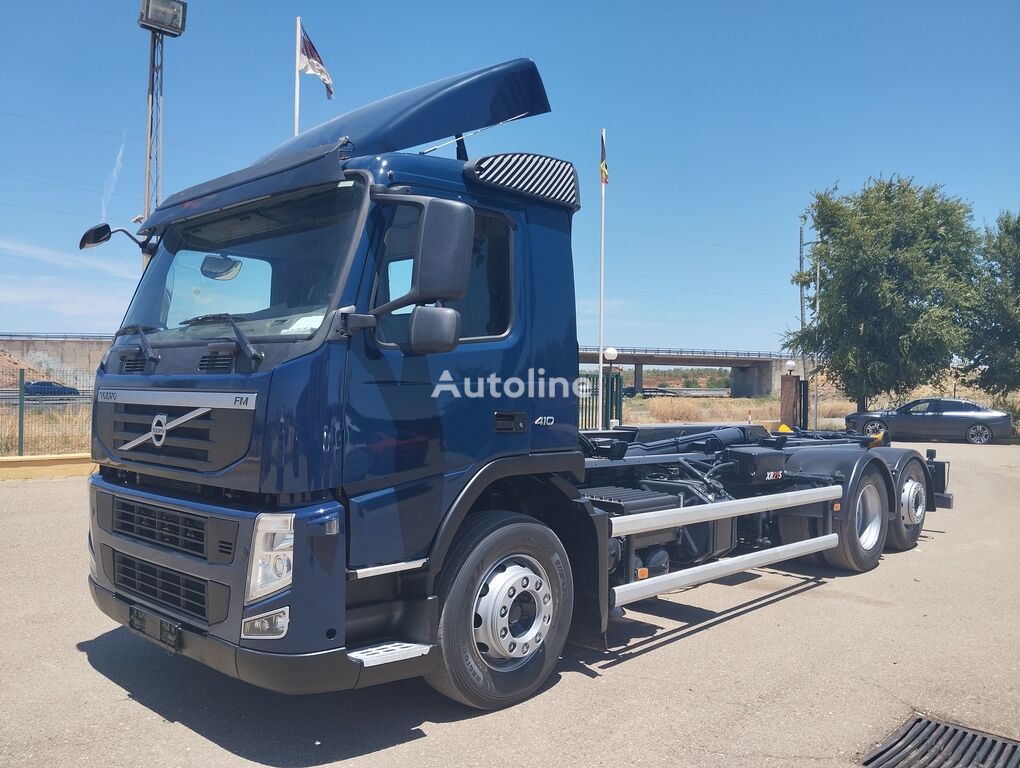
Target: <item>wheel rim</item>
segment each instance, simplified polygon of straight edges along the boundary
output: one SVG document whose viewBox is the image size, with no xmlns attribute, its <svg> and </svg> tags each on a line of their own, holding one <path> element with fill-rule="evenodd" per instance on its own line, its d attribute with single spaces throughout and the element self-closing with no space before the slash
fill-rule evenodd
<svg viewBox="0 0 1020 768">
<path fill-rule="evenodd" d="M 856 509 L 857 533 L 861 547 L 866 550 L 871 550 L 877 543 L 881 532 L 882 514 L 882 499 L 878 489 L 873 483 L 866 484 L 858 498 Z"/>
<path fill-rule="evenodd" d="M 967 435 L 969 442 L 976 444 L 984 444 L 990 441 L 991 437 L 991 431 L 987 426 L 979 424 L 970 426 Z"/>
<path fill-rule="evenodd" d="M 884 425 L 878 421 L 870 421 L 865 424 L 864 433 L 868 435 L 874 435 L 884 431 Z"/>
<path fill-rule="evenodd" d="M 473 619 L 473 631 L 476 647 L 483 661 L 490 667 L 499 671 L 510 671 L 523 665 L 539 651 L 553 620 L 555 605 L 545 569 L 534 559 L 526 555 L 514 554 L 503 558 L 494 565 L 482 580 L 476 595 Z"/>
<path fill-rule="evenodd" d="M 901 494 L 900 505 L 901 519 L 905 525 L 918 525 L 924 522 L 925 510 L 925 491 L 924 484 L 912 477 L 905 481 Z"/>
</svg>

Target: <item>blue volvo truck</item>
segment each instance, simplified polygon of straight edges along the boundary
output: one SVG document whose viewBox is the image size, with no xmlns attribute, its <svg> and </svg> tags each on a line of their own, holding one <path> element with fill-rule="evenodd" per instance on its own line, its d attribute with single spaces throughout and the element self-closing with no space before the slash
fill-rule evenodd
<svg viewBox="0 0 1020 768">
<path fill-rule="evenodd" d="M 469 158 L 463 134 L 551 110 L 536 65 L 522 58 L 383 98 L 293 138 L 250 167 L 178 193 L 164 201 L 132 236 L 150 260 L 97 376 L 91 452 L 100 469 L 90 480 L 89 587 L 99 609 L 143 638 L 255 686 L 295 694 L 350 689 L 419 675 L 457 702 L 492 710 L 531 696 L 551 674 L 569 637 L 585 643 L 604 641 L 607 625 L 630 603 L 765 564 L 805 557 L 851 572 L 875 568 L 883 550 L 912 548 L 928 511 L 949 504 L 946 462 L 850 435 L 774 435 L 753 426 L 641 426 L 586 433 L 578 430 L 578 353 L 570 223 L 580 204 L 576 173 L 570 162 L 523 152 Z M 406 150 L 446 139 L 456 146 L 456 158 Z M 82 248 L 110 239 L 109 225 L 85 232 Z"/>
</svg>

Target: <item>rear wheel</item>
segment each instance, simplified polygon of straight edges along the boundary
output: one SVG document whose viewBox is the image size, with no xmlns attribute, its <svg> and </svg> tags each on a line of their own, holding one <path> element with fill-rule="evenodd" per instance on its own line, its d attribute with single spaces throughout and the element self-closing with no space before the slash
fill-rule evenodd
<svg viewBox="0 0 1020 768">
<path fill-rule="evenodd" d="M 438 691 L 459 702 L 482 709 L 497 709 L 517 703 L 532 695 L 552 673 L 567 638 L 572 613 L 573 585 L 569 562 L 563 545 L 550 529 L 530 517 L 512 512 L 486 511 L 468 516 L 456 538 L 440 580 L 439 666 L 425 678 Z"/>
<path fill-rule="evenodd" d="M 886 542 L 889 507 L 888 489 L 879 470 L 873 466 L 867 466 L 862 474 L 851 496 L 849 508 L 843 510 L 843 519 L 834 521 L 834 530 L 839 536 L 839 546 L 822 552 L 825 559 L 831 566 L 856 572 L 871 570 L 878 565 L 879 559 Z"/>
<path fill-rule="evenodd" d="M 911 460 L 897 478 L 894 515 L 889 524 L 887 544 L 890 549 L 905 551 L 915 547 L 924 523 L 927 501 L 927 478 L 919 461 Z"/>
<path fill-rule="evenodd" d="M 966 432 L 966 439 L 968 443 L 980 445 L 992 442 L 992 431 L 986 424 L 977 423 L 970 426 Z"/>
</svg>

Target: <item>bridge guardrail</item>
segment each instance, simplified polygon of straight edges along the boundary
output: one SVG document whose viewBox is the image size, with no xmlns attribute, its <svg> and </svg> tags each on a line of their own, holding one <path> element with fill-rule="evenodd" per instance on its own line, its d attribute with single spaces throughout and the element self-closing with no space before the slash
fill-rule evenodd
<svg viewBox="0 0 1020 768">
<path fill-rule="evenodd" d="M 708 357 L 735 359 L 785 359 L 789 357 L 787 353 L 772 351 L 761 351 L 710 349 L 691 349 L 648 347 L 618 347 L 614 348 L 622 355 L 628 355 L 632 354 L 645 355 Z M 578 350 L 583 353 L 598 353 L 598 346 L 580 345 Z"/>
</svg>

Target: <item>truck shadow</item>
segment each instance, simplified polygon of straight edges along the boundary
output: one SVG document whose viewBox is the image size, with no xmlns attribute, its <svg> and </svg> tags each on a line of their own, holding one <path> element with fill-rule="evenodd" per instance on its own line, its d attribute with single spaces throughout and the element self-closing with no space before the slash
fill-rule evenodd
<svg viewBox="0 0 1020 768">
<path fill-rule="evenodd" d="M 829 579 L 831 569 L 805 565 L 796 570 L 784 564 L 783 575 L 797 577 L 796 583 L 757 596 L 722 611 L 715 611 L 660 598 L 653 598 L 635 603 L 628 610 L 624 618 L 611 620 L 606 635 L 606 650 L 574 645 L 568 647 L 561 669 L 579 672 L 590 677 L 597 677 L 600 671 L 611 669 L 629 660 L 782 601 L 823 586 Z M 663 630 L 662 626 L 640 619 L 641 615 L 657 617 L 683 625 L 678 627 Z M 718 580 L 724 584 L 742 583 L 759 577 L 751 572 Z"/>
<path fill-rule="evenodd" d="M 179 723 L 231 753 L 254 762 L 284 768 L 307 768 L 368 754 L 424 737 L 423 724 L 455 722 L 483 714 L 445 699 L 422 680 L 409 680 L 353 691 L 303 696 L 287 696 L 260 689 L 223 675 L 184 657 L 173 657 L 121 627 L 77 644 L 92 667 L 126 692 L 129 697 L 167 721 Z"/>
</svg>

